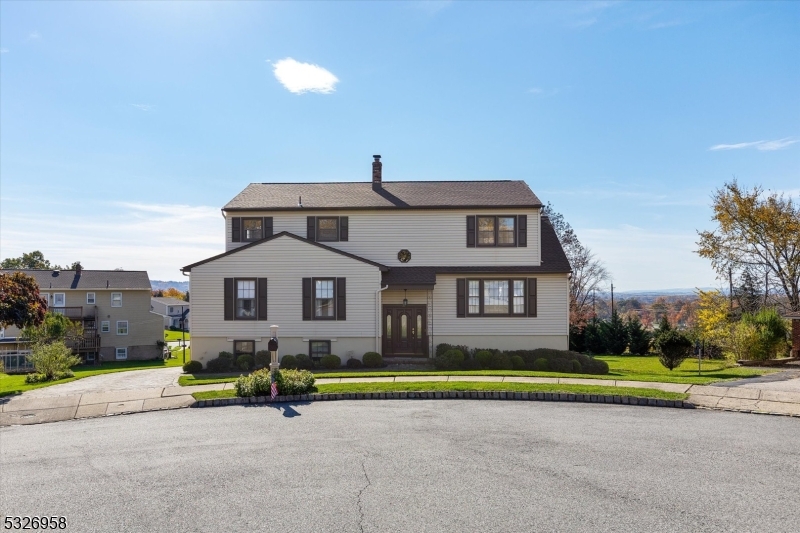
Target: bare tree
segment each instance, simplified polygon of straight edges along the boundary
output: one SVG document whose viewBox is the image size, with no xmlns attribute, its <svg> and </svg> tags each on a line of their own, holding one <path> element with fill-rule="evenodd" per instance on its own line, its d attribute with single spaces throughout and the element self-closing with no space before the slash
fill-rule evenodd
<svg viewBox="0 0 800 533">
<path fill-rule="evenodd" d="M 553 226 L 572 268 L 572 273 L 570 281 L 570 324 L 584 324 L 591 316 L 591 296 L 593 291 L 602 289 L 611 278 L 609 273 L 602 263 L 590 249 L 581 244 L 577 236 L 569 223 L 565 221 L 563 215 L 555 211 L 549 202 L 543 209 L 543 215 L 547 216 Z"/>
</svg>

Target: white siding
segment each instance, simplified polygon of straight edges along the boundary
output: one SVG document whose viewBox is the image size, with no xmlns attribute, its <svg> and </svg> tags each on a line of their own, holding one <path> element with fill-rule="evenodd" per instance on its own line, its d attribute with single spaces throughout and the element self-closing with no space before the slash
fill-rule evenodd
<svg viewBox="0 0 800 533">
<path fill-rule="evenodd" d="M 433 310 L 434 316 L 433 335 L 508 335 L 514 336 L 529 335 L 568 335 L 567 285 L 568 281 L 566 274 L 527 275 L 537 279 L 537 317 L 521 317 L 517 318 L 499 317 L 480 317 L 456 318 L 456 278 L 466 276 L 446 275 L 437 275 L 437 281 L 433 295 Z M 489 279 L 494 276 L 479 276 L 484 279 Z"/>
<path fill-rule="evenodd" d="M 196 267 L 191 270 L 190 289 L 192 304 L 192 337 L 220 337 L 241 339 L 268 338 L 271 324 L 280 325 L 279 337 L 331 338 L 342 337 L 374 337 L 376 320 L 375 292 L 380 286 L 381 273 L 376 267 L 289 237 L 282 237 Z M 347 318 L 343 321 L 302 321 L 302 277 L 343 277 L 347 279 Z M 224 293 L 223 280 L 227 277 L 262 277 L 268 279 L 268 321 L 227 321 L 223 320 L 224 306 Z"/>
<path fill-rule="evenodd" d="M 329 242 L 323 243 L 390 267 L 405 266 L 451 266 L 458 265 L 481 266 L 540 265 L 540 250 L 539 209 L 515 209 L 473 210 L 449 209 L 442 210 L 353 211 L 325 211 L 277 212 L 262 211 L 226 213 L 226 250 L 231 250 L 243 244 L 231 242 L 231 218 L 235 216 L 272 216 L 274 233 L 286 231 L 305 238 L 307 230 L 307 216 L 349 216 L 349 240 L 345 242 Z M 511 214 L 516 215 L 527 214 L 528 246 L 523 248 L 509 247 L 466 247 L 466 215 L 496 215 Z M 405 265 L 396 258 L 400 249 L 408 249 L 412 255 L 411 261 Z"/>
</svg>

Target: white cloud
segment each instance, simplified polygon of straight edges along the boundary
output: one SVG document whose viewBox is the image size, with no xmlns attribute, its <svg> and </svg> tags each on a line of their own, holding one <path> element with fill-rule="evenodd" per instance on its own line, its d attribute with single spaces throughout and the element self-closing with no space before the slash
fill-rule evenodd
<svg viewBox="0 0 800 533">
<path fill-rule="evenodd" d="M 314 92 L 324 94 L 328 94 L 335 91 L 335 85 L 339 82 L 338 78 L 329 71 L 317 65 L 299 62 L 291 58 L 285 58 L 274 63 L 274 75 L 278 80 L 286 89 L 295 94 L 301 94 L 307 92 Z"/>
<path fill-rule="evenodd" d="M 720 144 L 712 146 L 707 150 L 712 151 L 733 150 L 749 148 L 755 148 L 761 151 L 773 151 L 785 148 L 799 141 L 798 140 L 790 137 L 769 141 L 764 140 L 731 144 Z"/>
<path fill-rule="evenodd" d="M 218 207 L 171 204 L 105 203 L 95 205 L 95 216 L 71 214 L 69 207 L 41 209 L 24 201 L 14 213 L 4 212 L 0 234 L 3 245 L 2 257 L 13 257 L 38 249 L 52 262 L 62 264 L 79 260 L 88 269 L 111 269 L 119 267 L 129 270 L 147 270 L 151 279 L 183 279 L 179 268 L 222 252 L 224 240 L 224 222 Z"/>
<path fill-rule="evenodd" d="M 797 139 L 789 138 L 785 138 L 778 140 L 764 142 L 757 147 L 758 150 L 767 151 L 772 151 L 781 149 L 786 147 L 799 141 Z"/>
<path fill-rule="evenodd" d="M 538 95 L 543 93 L 545 91 L 541 88 L 537 87 L 534 87 L 530 89 L 529 88 L 528 93 Z"/>
<path fill-rule="evenodd" d="M 153 105 L 145 104 L 129 104 L 132 106 L 143 111 L 148 111 L 154 108 L 154 106 Z"/>
<path fill-rule="evenodd" d="M 8 53 L 9 51 L 9 49 L 5 48 L 0 48 L 0 54 Z"/>
<path fill-rule="evenodd" d="M 39 32 L 37 31 L 32 31 L 28 36 L 28 40 L 30 40 L 39 39 L 41 36 Z"/>
</svg>

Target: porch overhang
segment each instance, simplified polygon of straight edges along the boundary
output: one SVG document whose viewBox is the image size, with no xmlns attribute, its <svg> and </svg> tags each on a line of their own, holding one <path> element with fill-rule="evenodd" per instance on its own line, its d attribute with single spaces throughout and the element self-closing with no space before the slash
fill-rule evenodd
<svg viewBox="0 0 800 533">
<path fill-rule="evenodd" d="M 436 283 L 436 269 L 433 267 L 396 267 L 382 273 L 382 285 L 391 290 L 433 290 Z"/>
</svg>

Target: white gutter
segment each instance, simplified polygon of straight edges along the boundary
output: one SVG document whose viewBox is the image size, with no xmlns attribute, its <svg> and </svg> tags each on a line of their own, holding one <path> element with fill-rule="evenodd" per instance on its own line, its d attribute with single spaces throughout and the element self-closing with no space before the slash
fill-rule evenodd
<svg viewBox="0 0 800 533">
<path fill-rule="evenodd" d="M 376 305 L 376 318 L 375 351 L 378 353 L 382 353 L 381 338 L 380 340 L 381 335 L 380 334 L 382 322 L 381 297 L 381 292 L 389 288 L 388 284 L 386 287 L 383 287 L 375 291 Z"/>
</svg>

